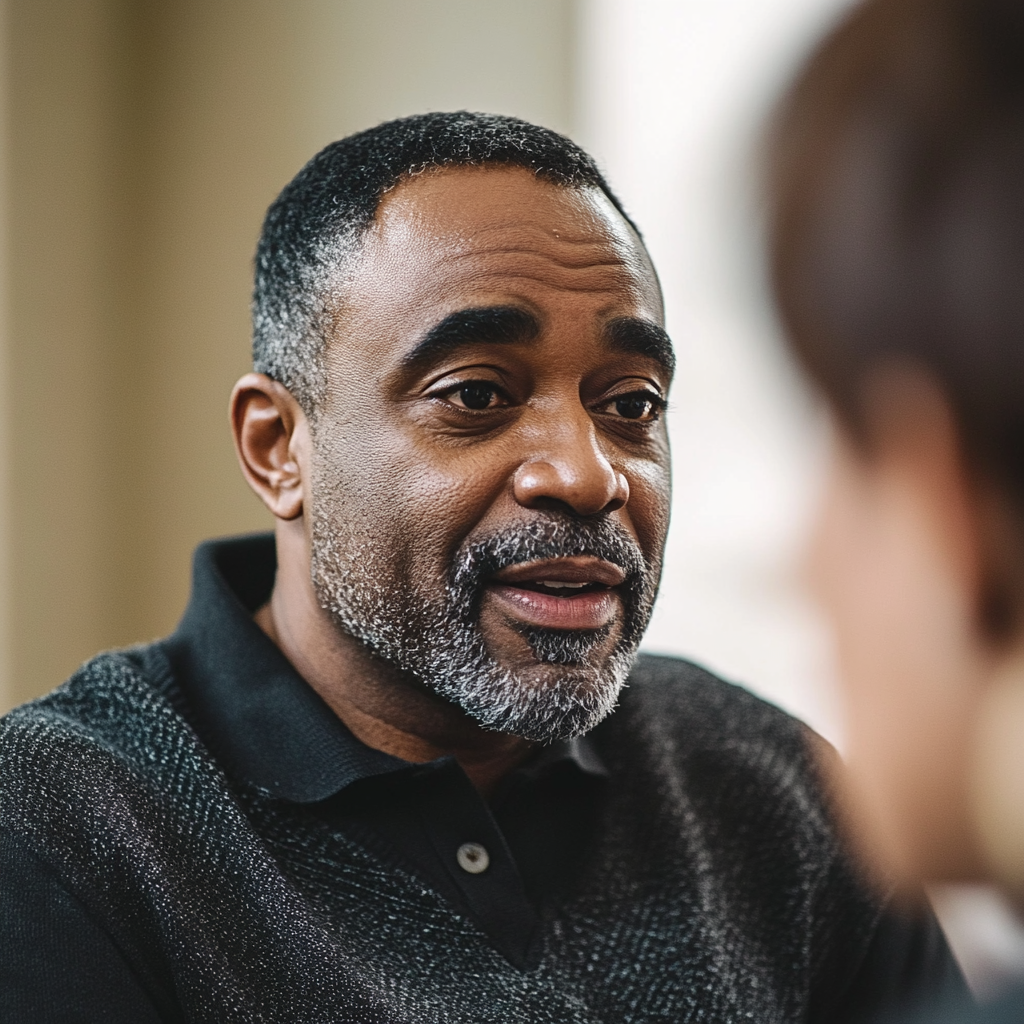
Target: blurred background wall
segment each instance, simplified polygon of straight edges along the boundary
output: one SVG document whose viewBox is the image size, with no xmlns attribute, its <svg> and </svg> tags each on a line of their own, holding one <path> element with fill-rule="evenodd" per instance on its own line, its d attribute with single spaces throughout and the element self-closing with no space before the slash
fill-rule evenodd
<svg viewBox="0 0 1024 1024">
<path fill-rule="evenodd" d="M 680 356 L 670 412 L 675 490 L 663 590 L 646 642 L 649 648 L 687 655 L 751 687 L 804 718 L 834 742 L 841 742 L 841 721 L 832 680 L 828 639 L 800 587 L 800 551 L 819 481 L 825 438 L 822 417 L 785 356 L 763 285 L 758 230 L 758 152 L 766 118 L 802 52 L 848 4 L 848 0 L 590 0 L 580 21 L 576 136 L 600 157 L 643 231 L 664 285 L 668 325 Z"/>
<path fill-rule="evenodd" d="M 252 253 L 266 206 L 301 165 L 326 142 L 378 121 L 423 109 L 467 107 L 511 112 L 567 132 L 573 128 L 576 13 L 571 0 L 371 0 L 4 0 L 2 7 L 3 127 L 0 235 L 3 308 L 0 526 L 0 710 L 50 689 L 96 650 L 156 636 L 173 628 L 187 596 L 190 550 L 203 537 L 267 527 L 270 521 L 240 478 L 227 430 L 226 401 L 233 381 L 249 367 L 248 307 Z"/>
<path fill-rule="evenodd" d="M 759 274 L 754 177 L 757 128 L 798 53 L 849 0 L 182 0 L 0 0 L 0 711 L 50 689 L 97 650 L 158 636 L 172 629 L 187 598 L 190 550 L 204 537 L 269 527 L 269 518 L 241 481 L 228 435 L 225 406 L 232 383 L 249 365 L 250 260 L 265 208 L 300 166 L 326 142 L 384 119 L 421 110 L 468 108 L 513 113 L 572 135 L 594 152 L 643 230 L 661 274 L 680 363 L 669 422 L 674 445 L 675 495 L 664 585 L 646 647 L 687 655 L 760 692 L 842 742 L 826 634 L 800 592 L 798 552 L 819 478 L 824 431 L 820 415 L 783 356 Z M 941 896 L 942 916 L 980 987 L 1023 969 L 1024 936 L 990 893 L 952 892 Z"/>
<path fill-rule="evenodd" d="M 814 488 L 821 428 L 779 350 L 758 280 L 750 170 L 757 126 L 796 52 L 844 0 L 516 0 L 0 0 L 3 65 L 0 188 L 0 372 L 0 710 L 51 688 L 94 652 L 170 631 L 186 599 L 190 551 L 203 537 L 266 527 L 270 521 L 237 472 L 224 416 L 231 383 L 248 367 L 250 260 L 263 212 L 281 186 L 325 142 L 384 119 L 419 110 L 466 107 L 514 113 L 576 136 L 596 154 L 643 228 L 661 272 L 681 363 L 671 416 L 676 465 L 676 501 L 663 594 L 647 647 L 689 655 L 759 689 L 836 738 L 839 730 L 822 633 L 796 587 L 796 550 Z"/>
</svg>

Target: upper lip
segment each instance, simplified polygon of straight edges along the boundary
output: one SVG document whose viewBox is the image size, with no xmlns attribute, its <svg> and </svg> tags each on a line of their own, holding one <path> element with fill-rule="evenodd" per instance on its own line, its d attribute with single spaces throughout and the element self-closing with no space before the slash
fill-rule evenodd
<svg viewBox="0 0 1024 1024">
<path fill-rule="evenodd" d="M 593 556 L 570 556 L 519 563 L 498 571 L 492 578 L 497 583 L 511 585 L 546 581 L 580 583 L 594 583 L 612 587 L 622 584 L 626 577 L 622 569 L 616 565 Z"/>
</svg>

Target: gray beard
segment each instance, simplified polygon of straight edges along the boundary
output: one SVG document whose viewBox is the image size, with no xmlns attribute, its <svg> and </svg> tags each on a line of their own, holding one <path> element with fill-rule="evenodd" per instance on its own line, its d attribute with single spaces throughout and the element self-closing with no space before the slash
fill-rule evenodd
<svg viewBox="0 0 1024 1024">
<path fill-rule="evenodd" d="M 339 626 L 381 659 L 418 678 L 428 689 L 463 710 L 482 727 L 541 742 L 572 738 L 590 730 L 614 708 L 651 615 L 658 579 L 646 562 L 633 537 L 609 519 L 590 521 L 553 513 L 492 538 L 462 547 L 454 560 L 442 601 L 426 599 L 376 568 L 393 567 L 400 560 L 379 550 L 379 544 L 367 537 L 339 536 L 334 516 L 312 513 L 312 580 L 318 601 Z M 524 627 L 523 634 L 539 664 L 551 667 L 535 671 L 538 681 L 501 665 L 490 655 L 478 624 L 479 602 L 486 582 L 496 570 L 541 558 L 593 555 L 618 565 L 627 575 L 622 588 L 625 610 L 620 636 L 609 656 L 599 652 L 610 630 L 551 630 Z"/>
</svg>

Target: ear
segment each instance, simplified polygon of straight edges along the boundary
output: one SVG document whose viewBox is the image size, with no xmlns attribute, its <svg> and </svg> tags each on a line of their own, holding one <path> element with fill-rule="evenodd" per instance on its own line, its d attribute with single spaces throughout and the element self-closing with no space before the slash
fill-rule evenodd
<svg viewBox="0 0 1024 1024">
<path fill-rule="evenodd" d="M 231 395 L 229 413 L 236 451 L 242 471 L 248 483 L 272 513 L 280 520 L 294 520 L 303 513 L 304 485 L 309 465 L 309 430 L 306 416 L 293 396 L 283 385 L 263 374 L 248 373 L 237 382 Z"/>
</svg>

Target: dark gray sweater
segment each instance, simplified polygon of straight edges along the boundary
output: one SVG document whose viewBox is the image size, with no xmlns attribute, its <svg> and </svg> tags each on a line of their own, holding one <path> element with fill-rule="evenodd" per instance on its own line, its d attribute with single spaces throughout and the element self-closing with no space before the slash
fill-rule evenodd
<svg viewBox="0 0 1024 1024">
<path fill-rule="evenodd" d="M 809 758 L 805 729 L 785 713 L 681 660 L 641 656 L 617 711 L 589 737 L 609 776 L 598 824 L 572 877 L 545 895 L 539 907 L 538 959 L 526 969 L 499 953 L 478 924 L 417 873 L 390 859 L 316 804 L 291 802 L 228 774 L 193 728 L 175 674 L 150 671 L 145 650 L 98 657 L 52 694 L 13 712 L 0 724 L 0 866 L 0 954 L 0 1020 L 13 1021 L 96 1019 L 98 1005 L 104 1020 L 272 1021 L 505 1022 L 776 1021 L 836 1024 L 858 1013 L 960 983 L 932 919 L 907 922 L 889 913 L 864 889 L 837 844 Z"/>
</svg>

